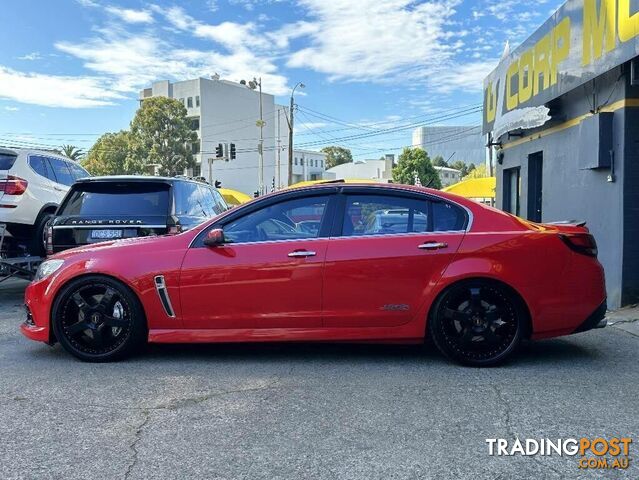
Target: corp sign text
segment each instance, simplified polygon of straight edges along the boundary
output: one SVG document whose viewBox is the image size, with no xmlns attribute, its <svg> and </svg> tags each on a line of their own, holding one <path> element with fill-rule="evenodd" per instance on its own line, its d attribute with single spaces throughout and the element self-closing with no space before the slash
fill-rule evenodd
<svg viewBox="0 0 639 480">
<path fill-rule="evenodd" d="M 484 133 L 495 130 L 502 131 L 505 124 L 510 128 L 526 126 L 525 117 L 529 120 L 534 109 L 615 67 L 639 55 L 639 0 L 569 0 L 527 40 L 498 64 L 497 68 L 484 80 L 484 108 L 483 129 Z"/>
</svg>

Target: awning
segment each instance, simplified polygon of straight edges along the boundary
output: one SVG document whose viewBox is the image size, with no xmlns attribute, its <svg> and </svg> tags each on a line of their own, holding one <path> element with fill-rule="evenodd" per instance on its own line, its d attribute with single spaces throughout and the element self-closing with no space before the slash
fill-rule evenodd
<svg viewBox="0 0 639 480">
<path fill-rule="evenodd" d="M 496 182 L 496 177 L 487 177 L 485 178 L 476 178 L 465 180 L 442 189 L 442 191 L 459 195 L 468 198 L 495 198 Z"/>
<path fill-rule="evenodd" d="M 234 206 L 239 205 L 248 202 L 253 198 L 241 192 L 231 189 L 219 188 L 218 191 L 222 196 L 229 206 Z"/>
</svg>

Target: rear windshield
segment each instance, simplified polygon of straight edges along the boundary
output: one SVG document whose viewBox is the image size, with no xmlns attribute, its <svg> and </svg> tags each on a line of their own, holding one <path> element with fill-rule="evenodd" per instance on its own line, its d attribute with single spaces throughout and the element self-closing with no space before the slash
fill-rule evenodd
<svg viewBox="0 0 639 480">
<path fill-rule="evenodd" d="M 76 185 L 61 211 L 61 215 L 102 216 L 137 216 L 158 215 L 167 216 L 169 208 L 169 185 L 143 182 L 133 183 L 126 183 L 106 182 L 102 184 L 88 184 Z"/>
<path fill-rule="evenodd" d="M 14 164 L 17 157 L 17 156 L 12 154 L 0 153 L 0 170 L 10 170 Z"/>
</svg>

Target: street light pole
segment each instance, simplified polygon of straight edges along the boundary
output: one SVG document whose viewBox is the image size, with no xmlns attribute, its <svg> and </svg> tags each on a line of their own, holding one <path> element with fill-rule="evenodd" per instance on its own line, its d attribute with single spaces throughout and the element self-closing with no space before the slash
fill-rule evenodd
<svg viewBox="0 0 639 480">
<path fill-rule="evenodd" d="M 290 186 L 293 182 L 293 155 L 294 113 L 294 93 L 298 86 L 301 88 L 305 88 L 305 86 L 302 82 L 298 82 L 292 90 L 290 99 L 289 122 L 289 133 L 288 156 L 288 185 Z"/>
<path fill-rule="evenodd" d="M 259 113 L 260 117 L 259 122 L 260 133 L 259 148 L 259 185 L 260 195 L 264 195 L 264 164 L 263 149 L 264 145 L 263 132 L 264 123 L 263 116 L 262 89 L 261 76 L 258 81 L 259 91 Z"/>
</svg>

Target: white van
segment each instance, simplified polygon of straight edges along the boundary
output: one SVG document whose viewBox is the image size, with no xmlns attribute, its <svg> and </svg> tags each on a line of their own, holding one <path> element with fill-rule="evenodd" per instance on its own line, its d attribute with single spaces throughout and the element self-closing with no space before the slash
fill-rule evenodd
<svg viewBox="0 0 639 480">
<path fill-rule="evenodd" d="M 63 156 L 46 151 L 0 148 L 0 223 L 6 224 L 7 230 L 11 236 L 25 244 L 30 255 L 41 256 L 45 254 L 46 233 L 47 225 L 72 184 L 78 179 L 91 176 L 88 172 L 77 163 Z"/>
</svg>

